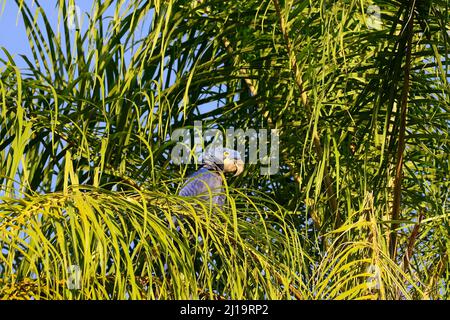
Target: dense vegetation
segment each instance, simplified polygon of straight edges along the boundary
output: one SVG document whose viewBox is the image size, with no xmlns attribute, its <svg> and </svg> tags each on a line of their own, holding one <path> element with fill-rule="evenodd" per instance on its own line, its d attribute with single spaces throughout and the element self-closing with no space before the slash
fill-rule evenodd
<svg viewBox="0 0 450 320">
<path fill-rule="evenodd" d="M 32 56 L 13 57 L 4 42 L 0 73 L 0 299 L 177 299 L 449 299 L 449 208 L 450 40 L 449 2 L 445 0 L 410 1 L 208 0 L 96 0 L 89 14 L 83 14 L 83 24 L 74 28 L 69 22 L 74 1 L 56 0 L 59 22 L 52 24 L 38 2 L 15 0 L 28 33 Z M 174 143 L 169 138 L 177 128 L 190 128 L 199 120 L 205 128 L 279 129 L 280 169 L 276 175 L 260 175 L 260 164 L 248 164 L 243 175 L 228 179 L 226 207 L 218 208 L 199 200 L 176 196 L 179 187 L 195 165 L 175 165 L 170 157 Z M 29 68 L 19 70 L 16 59 L 24 59 Z M 172 217 L 182 221 L 176 227 Z"/>
</svg>

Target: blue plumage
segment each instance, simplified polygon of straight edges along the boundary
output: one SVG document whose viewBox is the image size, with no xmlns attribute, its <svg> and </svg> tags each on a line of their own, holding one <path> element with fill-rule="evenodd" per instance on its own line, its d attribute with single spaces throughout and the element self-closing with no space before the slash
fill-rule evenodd
<svg viewBox="0 0 450 320">
<path fill-rule="evenodd" d="M 204 154 L 204 163 L 203 167 L 189 177 L 182 188 L 179 193 L 180 196 L 189 197 L 198 196 L 202 199 L 209 200 L 212 194 L 212 203 L 221 206 L 224 204 L 225 197 L 223 194 L 223 175 L 220 173 L 235 173 L 235 175 L 242 173 L 244 166 L 244 162 L 241 160 L 239 152 L 225 148 L 217 148 Z"/>
<path fill-rule="evenodd" d="M 190 197 L 200 195 L 200 199 L 209 200 L 210 192 L 213 196 L 213 203 L 219 205 L 223 205 L 224 199 L 224 195 L 218 195 L 218 193 L 223 193 L 223 180 L 221 176 L 218 172 L 211 171 L 205 167 L 202 167 L 196 172 L 188 178 L 187 182 L 184 186 L 179 193 L 180 196 Z"/>
</svg>

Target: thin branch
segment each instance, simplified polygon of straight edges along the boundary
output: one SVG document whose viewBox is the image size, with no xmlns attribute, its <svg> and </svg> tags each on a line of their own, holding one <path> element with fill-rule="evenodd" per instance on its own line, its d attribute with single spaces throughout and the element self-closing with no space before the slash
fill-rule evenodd
<svg viewBox="0 0 450 320">
<path fill-rule="evenodd" d="M 396 249 L 397 235 L 395 230 L 399 225 L 394 221 L 398 220 L 400 215 L 402 179 L 403 173 L 403 164 L 405 144 L 406 121 L 408 97 L 410 86 L 410 73 L 411 65 L 412 43 L 413 32 L 414 8 L 415 1 L 410 1 L 410 14 L 407 22 L 406 35 L 407 39 L 406 56 L 404 71 L 404 80 L 401 98 L 400 123 L 399 133 L 396 156 L 397 161 L 395 169 L 395 174 L 393 196 L 392 219 L 394 222 L 392 225 L 390 241 L 390 254 L 393 259 L 395 259 L 396 253 Z"/>
<path fill-rule="evenodd" d="M 411 258 L 413 254 L 413 251 L 416 240 L 419 233 L 420 224 L 424 217 L 424 213 L 421 211 L 419 215 L 417 224 L 414 227 L 411 233 L 408 243 L 407 249 L 404 258 L 404 267 L 405 273 L 409 267 L 409 263 Z"/>
</svg>

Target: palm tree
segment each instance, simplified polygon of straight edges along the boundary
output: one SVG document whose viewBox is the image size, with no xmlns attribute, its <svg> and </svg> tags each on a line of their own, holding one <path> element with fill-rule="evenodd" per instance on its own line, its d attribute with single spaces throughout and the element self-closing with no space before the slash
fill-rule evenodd
<svg viewBox="0 0 450 320">
<path fill-rule="evenodd" d="M 38 1 L 32 8 L 23 0 L 15 0 L 29 36 L 32 57 L 22 56 L 29 68 L 21 71 L 7 49 L 0 63 L 0 247 L 0 297 L 4 299 L 345 299 L 448 299 L 449 129 L 449 1 L 279 1 L 146 1 L 96 0 L 83 25 L 78 21 L 74 1 L 58 0 L 58 25 L 52 24 Z M 197 120 L 206 128 L 259 128 L 280 130 L 280 169 L 276 175 L 260 176 L 260 164 L 250 164 L 242 177 L 230 179 L 226 189 L 227 205 L 220 209 L 200 200 L 177 197 L 177 189 L 194 165 L 175 165 L 170 156 L 174 142 L 168 139 L 177 128 L 191 128 Z M 183 222 L 174 225 L 172 216 Z"/>
</svg>

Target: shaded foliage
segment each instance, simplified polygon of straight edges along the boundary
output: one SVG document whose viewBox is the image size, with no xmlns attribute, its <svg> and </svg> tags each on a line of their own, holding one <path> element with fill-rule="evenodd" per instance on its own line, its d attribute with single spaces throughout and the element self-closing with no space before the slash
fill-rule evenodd
<svg viewBox="0 0 450 320">
<path fill-rule="evenodd" d="M 448 297 L 449 131 L 449 27 L 448 1 L 271 1 L 96 1 L 80 30 L 71 30 L 66 23 L 71 2 L 58 0 L 59 25 L 51 24 L 41 6 L 31 7 L 27 1 L 16 1 L 28 33 L 33 56 L 23 57 L 29 69 L 20 71 L 6 48 L 0 64 L 0 247 L 1 298 L 246 298 L 349 299 L 362 298 L 415 299 Z M 259 165 L 249 165 L 242 177 L 230 179 L 227 188 L 228 205 L 223 211 L 194 200 L 174 196 L 191 166 L 176 166 L 170 161 L 171 133 L 178 128 L 192 126 L 201 119 L 204 127 L 280 129 L 280 172 L 273 176 L 260 176 Z M 79 265 L 82 270 L 82 290 L 67 290 L 68 266 Z M 379 5 L 381 26 L 374 27 L 366 11 L 369 5 Z M 179 218 L 179 225 L 171 223 L 173 215 Z M 368 285 L 368 278 L 376 280 L 377 286 Z"/>
</svg>

